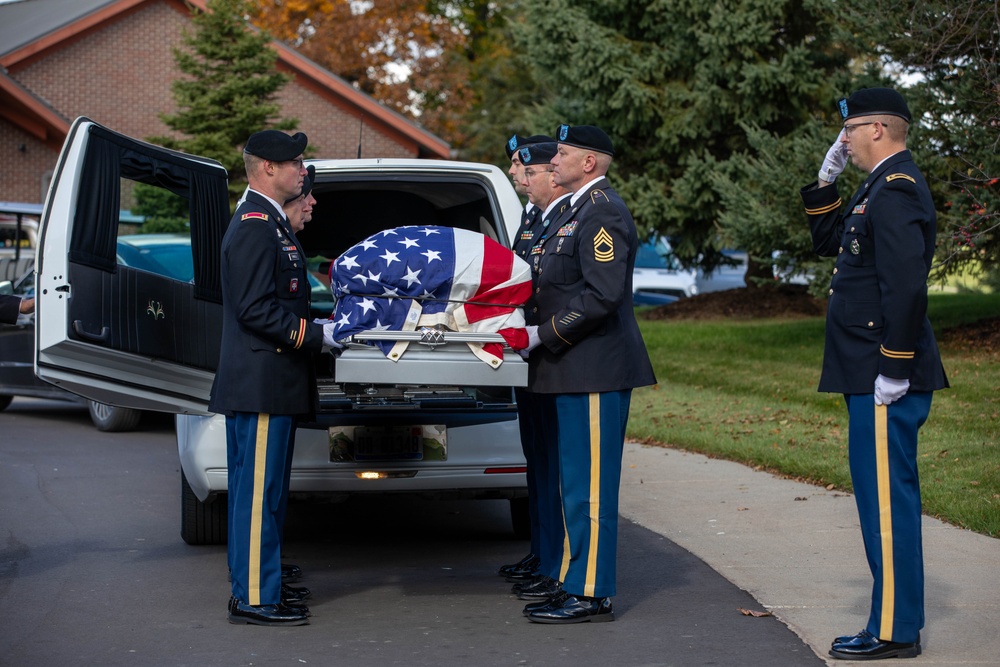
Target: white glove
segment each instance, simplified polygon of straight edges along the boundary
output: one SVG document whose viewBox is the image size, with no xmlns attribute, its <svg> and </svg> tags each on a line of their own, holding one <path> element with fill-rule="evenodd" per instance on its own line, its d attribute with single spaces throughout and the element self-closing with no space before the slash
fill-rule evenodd
<svg viewBox="0 0 1000 667">
<path fill-rule="evenodd" d="M 524 328 L 528 336 L 528 343 L 527 347 L 521 350 L 517 350 L 522 358 L 527 359 L 531 350 L 537 347 L 542 343 L 537 333 L 538 327 L 534 325 L 529 325 Z"/>
<path fill-rule="evenodd" d="M 322 324 L 323 328 L 323 351 L 325 352 L 331 349 L 342 349 L 343 346 L 335 340 L 334 335 L 335 323 L 328 320 L 316 319 L 314 323 Z"/>
<path fill-rule="evenodd" d="M 874 395 L 874 401 L 876 405 L 888 405 L 900 399 L 907 393 L 910 384 L 908 379 L 897 379 L 884 376 L 880 374 L 875 380 Z"/>
<path fill-rule="evenodd" d="M 832 183 L 843 171 L 846 165 L 848 157 L 846 144 L 842 142 L 845 131 L 842 129 L 836 140 L 827 153 L 818 174 L 818 179 Z"/>
</svg>

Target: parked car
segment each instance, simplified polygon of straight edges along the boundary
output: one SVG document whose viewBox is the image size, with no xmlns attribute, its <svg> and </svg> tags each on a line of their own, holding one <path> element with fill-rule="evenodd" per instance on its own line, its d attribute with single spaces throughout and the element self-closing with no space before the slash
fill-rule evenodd
<svg viewBox="0 0 1000 667">
<path fill-rule="evenodd" d="M 20 315 L 14 325 L 0 324 L 0 410 L 6 409 L 16 396 L 59 400 L 87 407 L 93 424 L 101 431 L 129 431 L 139 423 L 141 412 L 88 400 L 38 378 L 34 372 L 35 314 Z M 0 202 L 0 280 L 4 290 L 27 299 L 35 295 L 34 267 L 38 235 L 38 222 L 43 210 L 40 204 L 13 202 Z"/>
<path fill-rule="evenodd" d="M 698 293 L 697 276 L 696 271 L 683 268 L 673 254 L 669 241 L 665 237 L 657 236 L 639 246 L 637 253 L 633 274 L 633 301 L 635 305 L 660 305 L 673 302 L 680 298 L 690 297 Z"/>
<path fill-rule="evenodd" d="M 721 251 L 726 260 L 709 273 L 699 269 L 697 281 L 699 294 L 741 288 L 746 286 L 745 278 L 747 270 L 748 256 L 745 251 L 725 249 Z"/>
<path fill-rule="evenodd" d="M 206 411 L 221 339 L 221 281 L 218 257 L 229 214 L 226 170 L 216 162 L 143 143 L 80 117 L 69 131 L 44 209 L 37 279 L 39 288 L 36 366 L 39 376 L 95 400 L 128 407 L 175 413 L 181 472 L 181 535 L 191 545 L 226 541 L 227 499 L 226 441 L 223 418 Z M 362 340 L 351 344 L 336 358 L 317 355 L 319 410 L 312 422 L 299 424 L 289 486 L 293 495 L 339 499 L 366 493 L 414 493 L 432 497 L 508 498 L 515 533 L 528 536 L 525 464 L 520 446 L 513 386 L 526 384 L 526 363 L 509 349 L 496 369 L 482 362 L 448 331 L 422 344 L 416 331 L 417 339 L 397 362 Z M 316 168 L 314 218 L 298 236 L 305 256 L 329 260 L 376 232 L 406 225 L 445 225 L 490 234 L 508 246 L 520 222 L 521 205 L 505 174 L 492 165 L 412 159 L 367 159 L 363 160 L 310 160 Z M 114 250 L 123 180 L 162 186 L 189 202 L 193 279 L 151 273 L 117 262 Z M 418 437 L 420 446 L 403 454 L 391 447 L 404 430 L 409 438 Z M 332 300 L 313 285 L 316 294 L 329 316 Z"/>
</svg>

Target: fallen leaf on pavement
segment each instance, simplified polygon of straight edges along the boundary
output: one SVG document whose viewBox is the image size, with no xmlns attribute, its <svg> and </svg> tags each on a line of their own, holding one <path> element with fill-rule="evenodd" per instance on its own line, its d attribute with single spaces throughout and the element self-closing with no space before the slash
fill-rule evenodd
<svg viewBox="0 0 1000 667">
<path fill-rule="evenodd" d="M 768 617 L 772 615 L 771 612 L 765 611 L 758 611 L 750 610 L 742 608 L 738 608 L 738 611 L 745 616 L 749 616 L 757 618 L 762 617 Z"/>
</svg>

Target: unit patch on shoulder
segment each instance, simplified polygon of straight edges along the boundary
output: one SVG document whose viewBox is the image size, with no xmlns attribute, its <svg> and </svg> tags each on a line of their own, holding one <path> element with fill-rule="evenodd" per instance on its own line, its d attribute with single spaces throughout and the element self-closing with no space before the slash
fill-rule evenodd
<svg viewBox="0 0 1000 667">
<path fill-rule="evenodd" d="M 253 211 L 244 214 L 241 218 L 241 221 L 249 219 L 260 219 L 266 221 L 268 220 L 268 214 L 261 212 Z"/>
<path fill-rule="evenodd" d="M 894 180 L 900 179 L 904 179 L 909 181 L 915 184 L 916 182 L 914 178 L 906 174 L 902 173 L 894 173 L 896 174 L 886 175 L 886 182 L 890 182 Z"/>
<path fill-rule="evenodd" d="M 613 237 L 602 227 L 594 238 L 594 256 L 596 261 L 601 262 L 609 262 L 614 260 L 614 246 Z"/>
</svg>

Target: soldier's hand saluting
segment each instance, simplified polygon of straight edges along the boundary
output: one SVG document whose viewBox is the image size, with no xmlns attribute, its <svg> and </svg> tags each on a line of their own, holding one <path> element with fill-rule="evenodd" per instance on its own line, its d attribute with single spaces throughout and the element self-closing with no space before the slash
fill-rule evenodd
<svg viewBox="0 0 1000 667">
<path fill-rule="evenodd" d="M 836 140 L 828 151 L 824 159 L 818 174 L 818 179 L 821 186 L 825 184 L 833 183 L 836 179 L 843 171 L 846 166 L 848 157 L 846 144 L 843 141 L 846 132 L 842 128 Z"/>
</svg>

